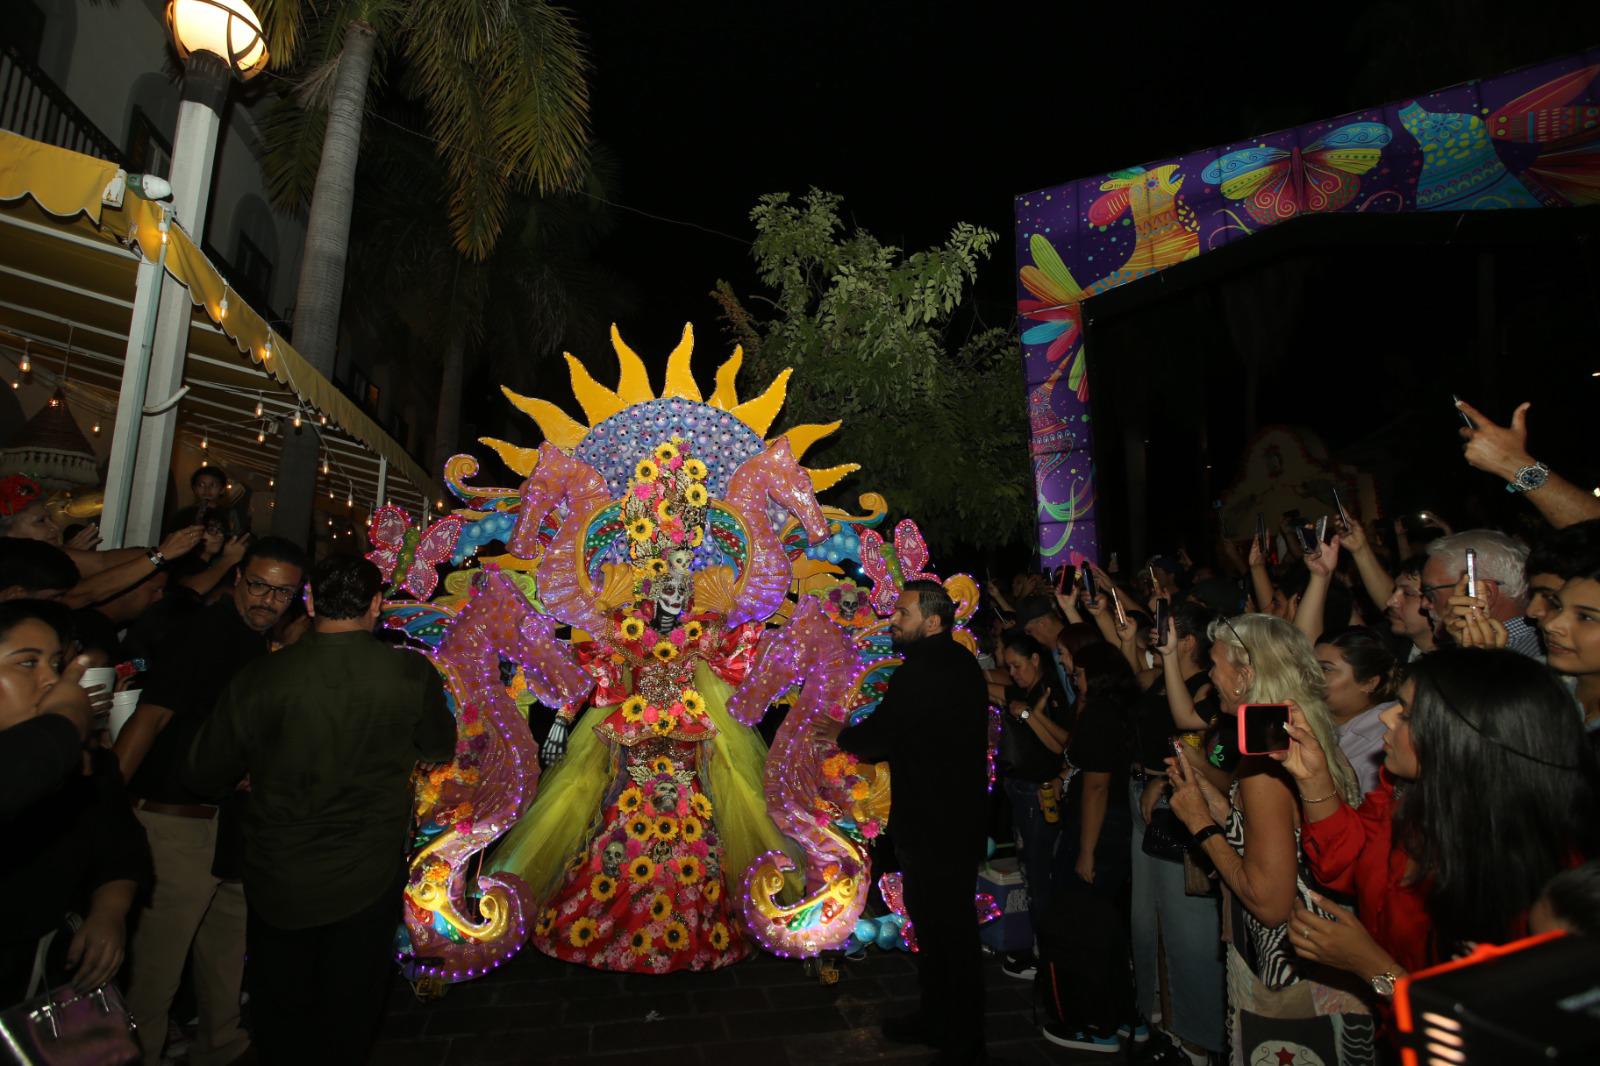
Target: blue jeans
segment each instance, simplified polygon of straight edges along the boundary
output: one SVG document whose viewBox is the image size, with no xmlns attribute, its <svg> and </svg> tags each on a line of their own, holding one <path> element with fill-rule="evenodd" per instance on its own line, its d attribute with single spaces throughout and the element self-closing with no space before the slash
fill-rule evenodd
<svg viewBox="0 0 1600 1066">
<path fill-rule="evenodd" d="M 1029 919 L 1035 938 L 1053 893 L 1053 872 L 1056 843 L 1061 831 L 1061 821 L 1047 822 L 1038 800 L 1039 784 L 1017 781 L 1007 778 L 1005 782 L 1005 790 L 1011 802 L 1013 818 L 1013 831 L 1018 845 L 1020 861 L 1029 902 Z"/>
<path fill-rule="evenodd" d="M 1218 1054 L 1223 1049 L 1225 1013 L 1225 967 L 1220 925 L 1220 900 L 1216 895 L 1196 897 L 1184 893 L 1184 865 L 1148 856 L 1141 848 L 1145 825 L 1139 806 L 1144 781 L 1135 778 L 1129 787 L 1132 816 L 1132 864 L 1131 937 L 1138 1010 L 1146 1017 L 1153 1017 L 1158 1004 L 1159 974 L 1158 940 L 1165 957 L 1172 1016 L 1163 1018 L 1163 1027 L 1183 1040 Z"/>
</svg>

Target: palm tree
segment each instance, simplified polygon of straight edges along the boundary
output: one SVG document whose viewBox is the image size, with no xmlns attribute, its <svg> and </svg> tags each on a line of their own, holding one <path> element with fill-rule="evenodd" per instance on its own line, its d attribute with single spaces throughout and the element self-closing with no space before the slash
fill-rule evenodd
<svg viewBox="0 0 1600 1066">
<path fill-rule="evenodd" d="M 267 136 L 269 185 L 280 207 L 310 206 L 293 323 L 295 346 L 317 370 L 331 376 L 336 352 L 356 173 L 369 90 L 383 74 L 380 45 L 400 74 L 398 89 L 420 101 L 445 172 L 446 205 L 451 235 L 459 253 L 477 262 L 489 257 L 505 220 L 508 197 L 520 189 L 546 193 L 566 187 L 583 173 L 587 147 L 587 57 L 578 33 L 563 11 L 542 0 L 262 0 L 260 7 L 275 65 L 304 71 L 297 96 L 277 107 Z M 279 467 L 274 532 L 301 537 L 309 523 L 317 446 L 309 436 L 286 439 Z"/>
</svg>

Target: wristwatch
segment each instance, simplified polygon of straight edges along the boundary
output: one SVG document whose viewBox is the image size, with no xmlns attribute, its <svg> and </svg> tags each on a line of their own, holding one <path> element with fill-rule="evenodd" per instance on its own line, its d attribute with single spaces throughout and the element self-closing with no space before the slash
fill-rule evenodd
<svg viewBox="0 0 1600 1066">
<path fill-rule="evenodd" d="M 1018 716 L 1020 721 L 1027 721 L 1031 716 L 1031 709 L 1024 708 Z"/>
<path fill-rule="evenodd" d="M 157 548 L 150 548 L 147 553 L 147 557 L 153 566 L 159 569 L 167 562 L 166 558 Z"/>
<path fill-rule="evenodd" d="M 1396 983 L 1398 979 L 1392 971 L 1386 971 L 1372 977 L 1370 982 L 1371 986 L 1376 993 L 1385 997 L 1392 997 L 1395 991 Z"/>
<path fill-rule="evenodd" d="M 1531 465 L 1520 468 L 1506 486 L 1507 491 L 1511 493 L 1524 493 L 1533 491 L 1542 487 L 1546 482 L 1550 472 L 1545 464 L 1535 461 Z"/>
</svg>

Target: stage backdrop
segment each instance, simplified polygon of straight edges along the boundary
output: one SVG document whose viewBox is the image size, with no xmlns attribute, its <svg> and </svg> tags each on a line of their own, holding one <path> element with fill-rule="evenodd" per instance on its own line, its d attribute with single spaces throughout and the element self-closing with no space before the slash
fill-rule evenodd
<svg viewBox="0 0 1600 1066">
<path fill-rule="evenodd" d="M 1097 556 L 1093 449 L 1081 305 L 1092 297 L 1306 213 L 1498 210 L 1600 204 L 1600 48 L 1583 54 L 1332 119 L 1016 196 L 1020 323 L 1026 369 L 1041 556 L 1046 565 Z"/>
</svg>

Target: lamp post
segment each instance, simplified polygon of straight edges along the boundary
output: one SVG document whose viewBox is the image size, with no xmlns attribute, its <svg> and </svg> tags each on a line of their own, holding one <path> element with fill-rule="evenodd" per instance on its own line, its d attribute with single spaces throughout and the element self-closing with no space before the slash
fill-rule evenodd
<svg viewBox="0 0 1600 1066">
<path fill-rule="evenodd" d="M 159 539 L 177 412 L 170 400 L 181 387 L 189 335 L 191 302 L 180 286 L 165 286 L 163 264 L 146 260 L 140 262 L 107 478 L 101 533 L 103 548 L 155 543 Z M 168 0 L 165 22 L 178 55 L 184 62 L 184 80 L 169 177 L 172 193 L 170 215 L 189 232 L 195 244 L 201 244 L 222 112 L 233 77 L 247 80 L 265 68 L 268 54 L 259 18 L 243 0 Z"/>
</svg>

